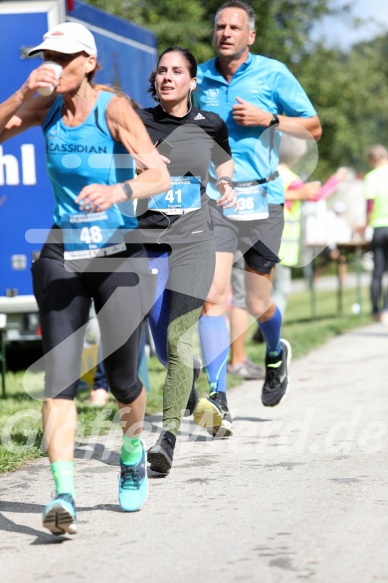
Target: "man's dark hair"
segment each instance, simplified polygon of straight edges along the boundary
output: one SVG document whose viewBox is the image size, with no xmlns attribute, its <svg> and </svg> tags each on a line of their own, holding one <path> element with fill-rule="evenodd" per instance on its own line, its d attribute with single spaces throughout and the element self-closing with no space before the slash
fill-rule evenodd
<svg viewBox="0 0 388 583">
<path fill-rule="evenodd" d="M 251 6 L 246 3 L 239 0 L 228 0 L 221 5 L 217 10 L 215 17 L 215 23 L 216 23 L 220 13 L 227 8 L 237 8 L 241 9 L 245 11 L 247 15 L 248 23 L 250 30 L 254 30 L 255 26 L 255 14 L 254 10 Z"/>
</svg>

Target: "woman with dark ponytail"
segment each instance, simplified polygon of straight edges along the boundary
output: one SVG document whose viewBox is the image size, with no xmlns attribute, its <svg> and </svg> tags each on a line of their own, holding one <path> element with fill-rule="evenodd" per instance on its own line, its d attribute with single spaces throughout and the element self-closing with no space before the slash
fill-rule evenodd
<svg viewBox="0 0 388 583">
<path fill-rule="evenodd" d="M 159 104 L 155 107 L 139 110 L 138 114 L 159 151 L 163 155 L 171 176 L 171 188 L 164 194 L 151 197 L 148 201 L 139 201 L 137 208 L 139 226 L 150 260 L 150 266 L 158 269 L 157 299 L 151 312 L 149 320 L 158 358 L 167 368 L 163 397 L 163 430 L 157 442 L 148 452 L 148 460 L 151 464 L 151 470 L 166 474 L 170 471 L 176 439 L 183 413 L 192 414 L 199 399 L 194 383 L 201 370 L 201 361 L 192 355 L 192 334 L 211 284 L 214 272 L 215 258 L 212 223 L 210 219 L 206 189 L 209 165 L 213 162 L 218 178 L 219 206 L 230 207 L 236 205 L 235 194 L 231 184 L 233 169 L 226 125 L 216 113 L 201 111 L 192 106 L 191 93 L 195 90 L 197 63 L 192 53 L 185 48 L 174 46 L 165 50 L 159 57 L 156 70 L 151 74 L 149 92 Z"/>
</svg>

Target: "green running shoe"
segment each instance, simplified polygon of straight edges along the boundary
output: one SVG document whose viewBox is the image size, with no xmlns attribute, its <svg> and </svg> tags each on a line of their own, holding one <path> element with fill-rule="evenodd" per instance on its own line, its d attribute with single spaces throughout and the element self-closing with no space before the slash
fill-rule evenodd
<svg viewBox="0 0 388 583">
<path fill-rule="evenodd" d="M 226 394 L 222 392 L 215 392 L 210 394 L 209 398 L 204 398 L 200 399 L 199 403 L 194 413 L 194 421 L 199 425 L 206 428 L 209 434 L 215 437 L 227 438 L 233 434 L 233 430 L 232 419 L 227 404 Z"/>
</svg>

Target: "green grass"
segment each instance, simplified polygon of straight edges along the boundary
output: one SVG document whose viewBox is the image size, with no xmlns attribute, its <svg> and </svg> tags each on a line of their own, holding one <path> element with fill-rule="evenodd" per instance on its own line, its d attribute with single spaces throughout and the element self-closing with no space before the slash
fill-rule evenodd
<svg viewBox="0 0 388 583">
<path fill-rule="evenodd" d="M 311 320 L 310 296 L 308 291 L 294 294 L 290 297 L 282 335 L 291 342 L 294 359 L 305 355 L 313 348 L 350 329 L 370 323 L 370 316 L 366 314 L 356 316 L 351 313 L 351 306 L 355 301 L 355 289 L 344 289 L 343 294 L 343 315 L 337 316 L 336 291 L 321 291 L 316 293 L 317 316 L 315 320 Z M 27 395 L 23 387 L 23 373 L 10 373 L 6 375 L 7 397 L 0 400 L 0 473 L 15 469 L 29 460 L 45 455 L 40 447 L 42 441 L 41 420 L 41 403 Z M 98 434 L 102 433 L 97 417 L 104 419 L 104 432 L 114 427 L 114 419 L 118 409 L 112 396 L 104 410 L 89 407 L 85 402 L 88 396 L 88 391 L 82 391 L 77 397 L 77 406 L 80 431 L 77 435 L 81 437 L 95 433 L 98 426 Z M 149 365 L 149 375 L 151 390 L 148 395 L 147 414 L 154 413 L 162 409 L 162 389 L 165 375 L 165 371 L 155 357 L 151 357 Z M 250 339 L 256 328 L 254 321 L 248 332 L 247 355 L 258 364 L 262 364 L 264 360 L 264 346 L 255 344 Z M 31 393 L 42 388 L 43 382 L 43 373 L 36 373 L 30 380 Z M 206 375 L 202 374 L 198 381 L 198 389 L 202 395 L 207 394 L 208 390 Z M 368 289 L 363 289 L 362 294 L 363 307 L 366 312 L 369 307 L 368 300 Z M 235 377 L 228 375 L 228 388 L 238 385 L 240 381 Z M 195 342 L 198 351 L 198 338 Z"/>
<path fill-rule="evenodd" d="M 290 296 L 284 321 L 282 335 L 291 343 L 293 358 L 299 358 L 307 354 L 311 349 L 325 343 L 331 338 L 352 329 L 372 323 L 369 311 L 369 289 L 363 288 L 361 295 L 363 313 L 357 316 L 352 313 L 351 307 L 356 301 L 356 291 L 352 289 L 344 289 L 342 300 L 342 315 L 337 314 L 337 298 L 336 291 L 316 291 L 316 317 L 312 320 L 311 300 L 309 291 L 295 293 Z M 264 346 L 248 342 L 246 351 L 249 357 L 259 364 L 264 361 Z M 250 339 L 257 326 L 253 323 L 248 334 Z"/>
</svg>

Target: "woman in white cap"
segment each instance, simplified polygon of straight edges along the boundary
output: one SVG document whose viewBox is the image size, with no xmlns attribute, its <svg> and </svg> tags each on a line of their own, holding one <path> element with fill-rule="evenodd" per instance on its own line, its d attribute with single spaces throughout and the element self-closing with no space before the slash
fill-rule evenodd
<svg viewBox="0 0 388 583">
<path fill-rule="evenodd" d="M 54 534 L 73 534 L 77 531 L 73 471 L 73 461 L 76 414 L 74 399 L 78 379 L 85 326 L 88 320 L 91 298 L 95 302 L 100 324 L 105 367 L 111 389 L 118 402 L 123 433 L 119 498 L 121 508 L 126 511 L 139 510 L 147 496 L 145 451 L 141 436 L 146 400 L 145 392 L 136 370 L 142 318 L 152 304 L 152 288 L 131 199 L 142 199 L 169 189 L 170 181 L 166 166 L 155 149 L 142 123 L 127 99 L 94 87 L 92 82 L 97 66 L 97 51 L 93 35 L 83 25 L 65 22 L 46 33 L 43 42 L 29 53 L 43 52 L 44 63 L 32 72 L 20 89 L 0 105 L 0 141 L 4 141 L 34 126 L 41 125 L 46 141 L 46 162 L 55 197 L 54 223 L 39 258 L 32 267 L 34 291 L 39 307 L 46 372 L 43 408 L 43 422 L 47 449 L 57 494 L 43 511 L 43 524 Z M 133 159 L 145 170 L 133 180 Z M 62 68 L 60 78 L 56 70 Z"/>
</svg>

